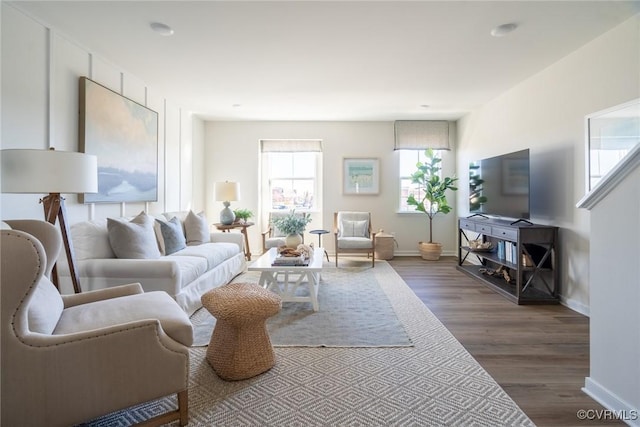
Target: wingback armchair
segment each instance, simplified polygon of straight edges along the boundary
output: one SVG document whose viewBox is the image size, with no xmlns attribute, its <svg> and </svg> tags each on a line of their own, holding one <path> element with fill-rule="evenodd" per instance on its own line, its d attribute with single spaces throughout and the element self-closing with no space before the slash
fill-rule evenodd
<svg viewBox="0 0 640 427">
<path fill-rule="evenodd" d="M 139 283 L 71 295 L 61 295 L 51 282 L 49 276 L 61 248 L 61 237 L 57 228 L 46 222 L 31 220 L 6 221 L 11 228 L 0 230 L 1 288 L 1 341 L 2 401 L 1 424 L 9 426 L 69 426 L 124 408 L 177 393 L 178 409 L 152 418 L 149 424 L 156 425 L 176 420 L 183 426 L 188 422 L 187 394 L 189 367 L 188 349 L 193 339 L 192 326 L 186 314 L 169 295 L 163 292 L 143 293 Z"/>
<path fill-rule="evenodd" d="M 371 253 L 372 267 L 375 267 L 375 239 L 376 233 L 371 230 L 371 214 L 368 212 L 339 211 L 334 213 L 334 226 L 335 248 L 336 268 L 338 265 L 338 255 L 348 253 L 366 253 L 368 258 Z"/>
</svg>

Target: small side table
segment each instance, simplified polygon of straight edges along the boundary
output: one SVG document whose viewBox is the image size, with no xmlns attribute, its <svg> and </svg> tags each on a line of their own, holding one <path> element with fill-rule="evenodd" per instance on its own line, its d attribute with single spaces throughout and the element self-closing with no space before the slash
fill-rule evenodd
<svg viewBox="0 0 640 427">
<path fill-rule="evenodd" d="M 321 243 L 321 239 L 322 235 L 330 233 L 328 230 L 320 229 L 315 229 L 317 230 L 312 230 L 308 232 L 311 234 L 317 234 L 318 236 L 318 247 L 323 247 Z M 329 258 L 328 254 L 325 249 L 324 252 L 329 263 Z"/>
<path fill-rule="evenodd" d="M 224 225 L 220 223 L 214 223 L 213 225 L 219 230 L 223 232 L 228 232 L 233 229 L 240 229 L 240 232 L 244 235 L 245 247 L 245 256 L 248 261 L 251 261 L 251 253 L 249 245 L 248 235 L 247 232 L 247 228 L 255 224 L 252 222 L 245 222 L 243 223 L 233 223 L 229 225 Z"/>
</svg>

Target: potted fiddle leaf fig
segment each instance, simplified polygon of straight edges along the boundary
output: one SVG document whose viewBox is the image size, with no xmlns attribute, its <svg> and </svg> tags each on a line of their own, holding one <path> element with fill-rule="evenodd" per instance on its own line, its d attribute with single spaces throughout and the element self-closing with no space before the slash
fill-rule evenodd
<svg viewBox="0 0 640 427">
<path fill-rule="evenodd" d="M 447 200 L 447 191 L 457 191 L 455 184 L 458 178 L 454 177 L 440 177 L 441 166 L 440 165 L 441 159 L 435 155 L 434 150 L 430 148 L 424 151 L 426 157 L 425 162 L 419 162 L 415 165 L 417 169 L 411 176 L 412 183 L 417 185 L 420 195 L 417 199 L 413 193 L 408 196 L 407 201 L 408 205 L 415 206 L 415 210 L 425 213 L 428 219 L 429 225 L 429 242 L 419 242 L 419 247 L 422 258 L 426 260 L 438 260 L 442 252 L 442 247 L 441 243 L 433 242 L 433 218 L 438 214 L 448 214 L 452 209 Z"/>
</svg>

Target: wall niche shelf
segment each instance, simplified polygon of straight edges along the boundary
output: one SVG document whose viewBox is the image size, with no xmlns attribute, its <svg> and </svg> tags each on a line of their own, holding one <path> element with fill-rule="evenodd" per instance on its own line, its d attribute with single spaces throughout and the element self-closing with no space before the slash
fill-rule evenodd
<svg viewBox="0 0 640 427">
<path fill-rule="evenodd" d="M 527 221 L 514 222 L 506 220 L 478 216 L 459 219 L 458 269 L 476 279 L 513 302 L 521 305 L 528 304 L 559 304 L 558 252 L 557 247 L 558 227 L 533 224 Z M 474 239 L 483 243 L 491 242 L 493 249 L 488 251 L 472 250 L 469 245 Z M 469 262 L 474 259 L 477 263 Z"/>
</svg>

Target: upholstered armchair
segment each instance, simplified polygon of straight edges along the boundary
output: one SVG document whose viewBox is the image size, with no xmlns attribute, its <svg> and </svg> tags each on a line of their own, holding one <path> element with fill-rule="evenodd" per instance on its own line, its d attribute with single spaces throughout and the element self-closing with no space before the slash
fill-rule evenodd
<svg viewBox="0 0 640 427">
<path fill-rule="evenodd" d="M 358 212 L 340 211 L 334 213 L 335 259 L 336 257 L 336 268 L 338 265 L 338 255 L 349 253 L 366 253 L 367 257 L 371 254 L 373 268 L 375 265 L 375 234 L 371 229 L 371 216 L 369 212 Z"/>
<path fill-rule="evenodd" d="M 181 426 L 188 423 L 187 393 L 189 368 L 189 348 L 193 339 L 192 326 L 186 314 L 168 294 L 163 292 L 144 293 L 138 283 L 71 295 L 61 295 L 48 278 L 61 248 L 60 230 L 47 222 L 31 220 L 6 221 L 11 228 L 0 230 L 2 327 L 1 336 L 2 405 L 1 424 L 9 426 L 70 426 L 121 409 L 177 393 L 178 409 L 148 420 L 153 426 L 178 420 Z"/>
<path fill-rule="evenodd" d="M 271 212 L 269 215 L 268 224 L 268 228 L 262 232 L 262 239 L 263 253 L 271 248 L 280 246 L 285 245 L 285 241 L 286 235 L 283 231 L 278 229 L 273 223 L 275 219 L 284 217 L 290 214 L 289 210 L 285 212 Z M 296 213 L 296 215 L 304 215 L 301 213 Z M 302 236 L 303 241 L 304 243 L 304 234 Z"/>
</svg>

